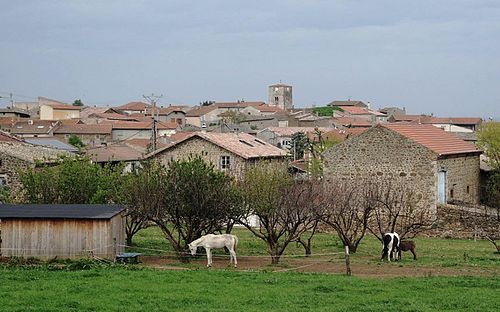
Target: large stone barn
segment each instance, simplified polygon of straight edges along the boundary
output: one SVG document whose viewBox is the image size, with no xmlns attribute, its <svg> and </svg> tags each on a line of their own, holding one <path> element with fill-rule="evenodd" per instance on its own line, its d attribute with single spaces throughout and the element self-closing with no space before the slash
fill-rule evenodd
<svg viewBox="0 0 500 312">
<path fill-rule="evenodd" d="M 0 205 L 1 251 L 2 256 L 34 257 L 44 259 L 57 258 L 78 258 L 92 256 L 114 259 L 116 255 L 123 252 L 125 239 L 125 225 L 124 208 L 119 205 L 47 205 L 43 204 L 17 205 Z"/>
<path fill-rule="evenodd" d="M 341 180 L 361 181 L 377 179 L 392 185 L 402 185 L 417 194 L 422 195 L 420 205 L 431 208 L 434 213 L 438 203 L 461 202 L 475 204 L 479 203 L 480 163 L 479 157 L 481 153 L 474 145 L 431 125 L 395 124 L 385 124 L 376 126 L 331 148 L 324 153 L 324 175 L 326 183 Z"/>
</svg>

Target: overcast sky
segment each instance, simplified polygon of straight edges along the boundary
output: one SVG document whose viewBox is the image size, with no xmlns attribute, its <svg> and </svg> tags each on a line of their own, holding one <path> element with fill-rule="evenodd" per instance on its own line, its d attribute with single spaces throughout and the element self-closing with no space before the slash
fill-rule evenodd
<svg viewBox="0 0 500 312">
<path fill-rule="evenodd" d="M 195 105 L 204 100 L 233 101 L 240 99 L 267 101 L 267 86 L 281 81 L 293 86 L 294 106 L 299 107 L 325 104 L 333 100 L 353 99 L 372 102 L 372 109 L 387 106 L 406 107 L 408 113 L 433 113 L 440 116 L 500 116 L 500 0 L 464 0 L 372 1 L 300 0 L 140 1 L 17 1 L 1 0 L 0 21 L 0 97 L 12 92 L 17 101 L 33 100 L 38 95 L 70 102 L 79 97 L 85 104 L 118 105 L 141 99 L 143 94 L 164 94 L 159 104 L 180 103 Z M 9 103 L 4 99 L 0 99 L 2 107 Z"/>
</svg>

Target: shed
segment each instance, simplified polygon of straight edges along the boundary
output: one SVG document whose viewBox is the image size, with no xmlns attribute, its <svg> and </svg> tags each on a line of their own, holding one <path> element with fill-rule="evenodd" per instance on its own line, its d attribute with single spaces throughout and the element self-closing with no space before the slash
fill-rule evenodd
<svg viewBox="0 0 500 312">
<path fill-rule="evenodd" d="M 17 205 L 3 204 L 0 208 L 1 243 L 0 247 L 1 255 L 6 256 L 34 257 L 44 259 L 57 257 L 64 258 L 75 258 L 86 257 L 91 254 L 95 256 L 112 259 L 118 254 L 123 252 L 125 239 L 125 224 L 124 207 L 120 205 L 96 205 L 80 204 L 62 205 L 40 204 Z"/>
</svg>

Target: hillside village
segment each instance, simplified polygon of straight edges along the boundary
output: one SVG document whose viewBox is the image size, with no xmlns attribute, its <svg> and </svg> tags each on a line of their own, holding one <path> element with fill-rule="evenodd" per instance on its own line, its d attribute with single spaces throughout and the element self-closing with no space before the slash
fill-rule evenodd
<svg viewBox="0 0 500 312">
<path fill-rule="evenodd" d="M 465 213 L 492 202 L 486 189 L 493 170 L 481 149 L 477 147 L 478 131 L 485 122 L 479 117 L 416 115 L 407 114 L 405 107 L 387 107 L 375 110 L 366 102 L 355 100 L 334 100 L 322 106 L 303 108 L 293 106 L 292 86 L 280 83 L 268 87 L 268 102 L 250 101 L 223 102 L 205 101 L 197 106 L 179 105 L 160 105 L 151 97 L 149 102 L 134 102 L 108 107 L 85 106 L 79 99 L 71 104 L 39 96 L 38 102 L 12 102 L 11 106 L 0 110 L 0 184 L 11 193 L 10 201 L 25 203 L 20 173 L 36 171 L 59 164 L 61 159 L 70 156 L 81 156 L 105 168 L 123 165 L 123 173 L 135 173 L 149 160 L 169 167 L 171 162 L 189 160 L 195 155 L 236 181 L 246 181 L 246 173 L 257 167 L 268 167 L 277 172 L 285 165 L 297 188 L 303 187 L 299 181 L 309 181 L 309 185 L 326 190 L 323 194 L 310 195 L 313 202 L 321 197 L 324 205 L 341 205 L 335 213 L 351 205 L 357 209 L 366 205 L 370 211 L 364 223 L 363 235 L 357 237 L 357 231 L 351 228 L 343 229 L 355 236 L 343 242 L 355 251 L 369 224 L 380 221 L 371 204 L 363 204 L 345 195 L 371 191 L 359 196 L 385 203 L 389 209 L 383 223 L 399 220 L 398 229 L 406 229 L 414 235 L 422 231 L 429 235 L 461 237 L 471 237 L 471 223 L 463 222 Z M 263 219 L 249 210 L 247 228 L 265 226 Z M 131 244 L 134 235 L 132 213 L 127 214 L 127 241 Z M 49 215 L 58 209 L 65 215 L 64 208 L 42 206 L 39 213 Z M 474 235 L 480 235 L 481 221 L 474 219 Z M 119 208 L 109 207 L 111 220 L 121 213 Z M 7 205 L 7 219 L 19 212 Z M 139 212 L 141 220 L 136 230 L 141 229 L 146 219 L 144 212 Z M 122 241 L 126 231 L 119 225 L 117 234 Z M 286 205 L 287 197 L 283 195 L 283 205 L 293 207 L 301 200 Z M 344 211 L 336 216 L 344 219 L 350 212 Z M 182 255 L 185 245 L 177 245 L 177 251 Z M 393 216 L 390 207 L 402 208 Z M 160 226 L 164 220 L 148 219 Z M 341 238 L 342 227 L 333 226 Z M 106 254 L 112 258 L 116 252 L 108 250 Z M 149 205 L 136 203 L 134 209 Z M 128 192 L 143 191 L 132 187 Z M 301 219 L 298 225 L 310 224 Z M 270 234 L 276 228 L 266 228 Z M 90 212 L 99 210 L 89 206 Z M 381 234 L 385 227 L 379 224 Z M 303 231 L 313 230 L 309 225 Z M 327 225 L 328 218 L 321 221 Z M 300 235 L 293 240 L 300 241 Z M 225 202 L 224 195 L 219 200 Z"/>
</svg>

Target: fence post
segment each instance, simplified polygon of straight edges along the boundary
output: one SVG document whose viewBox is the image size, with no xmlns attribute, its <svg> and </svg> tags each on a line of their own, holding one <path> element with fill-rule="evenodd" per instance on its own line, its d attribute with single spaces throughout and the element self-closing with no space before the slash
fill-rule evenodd
<svg viewBox="0 0 500 312">
<path fill-rule="evenodd" d="M 346 270 L 346 274 L 349 276 L 351 276 L 350 259 L 349 258 L 349 246 L 347 245 L 345 245 L 345 254 Z"/>
<path fill-rule="evenodd" d="M 113 258 L 116 263 L 117 249 L 117 241 L 115 236 L 113 239 Z"/>
</svg>

